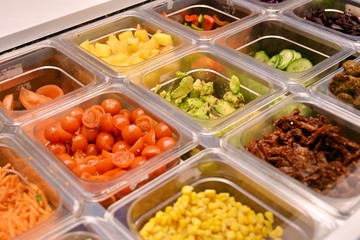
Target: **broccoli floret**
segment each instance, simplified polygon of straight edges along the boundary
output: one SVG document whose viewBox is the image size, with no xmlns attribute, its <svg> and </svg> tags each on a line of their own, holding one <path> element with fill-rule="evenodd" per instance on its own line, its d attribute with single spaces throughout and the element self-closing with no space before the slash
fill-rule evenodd
<svg viewBox="0 0 360 240">
<path fill-rule="evenodd" d="M 226 102 L 228 101 L 219 100 L 216 105 L 213 106 L 214 110 L 218 112 L 221 116 L 224 116 L 229 114 L 236 110 L 231 104 L 232 103 Z"/>
<path fill-rule="evenodd" d="M 193 79 L 191 76 L 187 76 L 183 78 L 182 79 L 178 87 L 173 91 L 172 90 L 171 97 L 174 98 L 184 97 L 186 96 L 191 92 L 194 80 Z"/>
<path fill-rule="evenodd" d="M 240 81 L 238 77 L 234 75 L 232 75 L 229 85 L 231 91 L 235 94 L 241 93 L 240 92 L 241 88 Z"/>
</svg>

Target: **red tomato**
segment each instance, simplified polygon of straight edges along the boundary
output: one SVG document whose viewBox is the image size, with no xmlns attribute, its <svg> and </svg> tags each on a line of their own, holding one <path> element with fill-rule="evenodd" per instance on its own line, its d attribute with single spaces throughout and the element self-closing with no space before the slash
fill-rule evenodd
<svg viewBox="0 0 360 240">
<path fill-rule="evenodd" d="M 145 146 L 141 153 L 142 156 L 146 157 L 146 159 L 148 159 L 157 155 L 161 153 L 163 151 L 160 148 L 155 145 L 149 145 Z"/>
<path fill-rule="evenodd" d="M 70 116 L 66 116 L 62 118 L 60 122 L 61 124 L 61 126 L 65 131 L 70 133 L 74 133 L 79 130 L 80 126 L 80 122 L 74 117 Z"/>
<path fill-rule="evenodd" d="M 50 143 L 46 145 L 48 149 L 56 155 L 57 155 L 61 153 L 66 153 L 67 151 L 65 145 L 62 143 Z"/>
<path fill-rule="evenodd" d="M 133 124 L 126 126 L 122 129 L 121 134 L 124 141 L 130 144 L 134 144 L 141 136 L 142 138 L 142 130 L 137 126 Z"/>
<path fill-rule="evenodd" d="M 115 165 L 120 168 L 128 168 L 131 164 L 135 157 L 136 156 L 132 153 L 128 151 L 119 151 L 115 153 L 112 160 Z"/>
<path fill-rule="evenodd" d="M 155 127 L 155 135 L 157 140 L 158 140 L 163 137 L 172 137 L 172 132 L 168 125 L 163 122 L 159 122 Z"/>
<path fill-rule="evenodd" d="M 147 159 L 143 156 L 137 156 L 132 162 L 130 166 L 132 168 L 134 168 L 144 163 L 144 161 L 145 163 Z"/>
<path fill-rule="evenodd" d="M 74 136 L 72 140 L 71 149 L 73 152 L 80 151 L 86 151 L 86 150 L 88 146 L 88 142 L 85 136 L 81 134 L 78 134 Z"/>
<path fill-rule="evenodd" d="M 73 134 L 68 132 L 61 128 L 63 127 L 59 126 L 58 129 L 60 137 L 59 141 L 63 143 L 66 143 L 72 140 Z"/>
<path fill-rule="evenodd" d="M 134 123 L 135 123 L 136 118 L 140 116 L 141 115 L 145 115 L 145 111 L 141 108 L 139 107 L 132 111 L 131 116 L 131 122 Z"/>
<path fill-rule="evenodd" d="M 117 168 L 116 167 L 113 162 L 113 158 L 112 157 L 108 157 L 108 158 L 101 159 L 97 161 L 94 165 L 95 166 L 98 173 L 101 174 L 102 174 L 111 170 L 115 168 Z"/>
<path fill-rule="evenodd" d="M 105 113 L 107 114 L 104 114 L 100 122 L 100 128 L 103 132 L 104 131 L 111 133 L 114 132 L 114 127 L 112 121 L 112 117 L 110 113 Z"/>
<path fill-rule="evenodd" d="M 83 125 L 80 130 L 80 133 L 84 135 L 90 143 L 91 142 L 95 142 L 96 140 L 97 135 L 101 132 L 100 131 L 98 128 L 89 128 Z"/>
<path fill-rule="evenodd" d="M 111 151 L 113 146 L 115 142 L 114 136 L 111 134 L 107 132 L 101 132 L 97 135 L 96 139 L 96 143 L 95 143 L 98 150 L 103 150 L 103 149 L 107 151 Z"/>
<path fill-rule="evenodd" d="M 144 147 L 144 140 L 141 136 L 131 147 L 128 151 L 133 152 L 135 156 L 139 156 Z"/>
<path fill-rule="evenodd" d="M 131 147 L 131 145 L 122 140 L 117 141 L 115 144 L 114 144 L 112 148 L 112 152 L 114 153 L 118 151 L 125 151 L 130 149 Z"/>
<path fill-rule="evenodd" d="M 80 177 L 84 172 L 88 173 L 92 175 L 95 175 L 97 171 L 95 167 L 95 166 L 90 165 L 86 164 L 79 164 L 81 165 L 77 165 L 73 170 L 73 171 L 76 175 Z"/>
<path fill-rule="evenodd" d="M 172 137 L 162 137 L 164 138 L 160 138 L 157 142 L 156 145 L 163 151 L 172 147 L 176 145 L 176 140 Z"/>
<path fill-rule="evenodd" d="M 119 114 L 118 115 L 114 115 L 112 118 L 112 123 L 114 127 L 120 130 L 121 130 L 126 126 L 130 125 L 130 121 L 129 120 L 125 115 Z"/>
<path fill-rule="evenodd" d="M 152 129 L 150 131 L 145 134 L 143 138 L 144 138 L 145 144 L 150 145 L 154 145 L 156 144 L 155 131 L 156 130 Z"/>
<path fill-rule="evenodd" d="M 82 118 L 84 113 L 84 110 L 80 107 L 76 107 L 70 111 L 67 115 L 70 116 L 75 117 L 78 121 L 80 123 L 82 122 Z"/>
<path fill-rule="evenodd" d="M 60 134 L 58 130 L 58 126 L 55 124 L 51 124 L 47 126 L 44 131 L 44 136 L 46 140 L 52 143 L 54 143 L 59 142 L 60 138 Z"/>
<path fill-rule="evenodd" d="M 83 125 L 89 128 L 96 128 L 100 126 L 100 122 L 102 117 L 105 112 L 104 110 L 102 111 L 101 112 L 102 107 L 97 105 L 94 105 L 94 106 L 87 109 L 86 109 L 82 118 L 82 121 Z"/>
<path fill-rule="evenodd" d="M 113 116 L 119 113 L 121 109 L 121 104 L 117 99 L 109 98 L 108 99 L 104 99 L 101 104 L 106 113 L 110 113 Z"/>
<path fill-rule="evenodd" d="M 95 156 L 99 155 L 99 152 L 96 146 L 96 144 L 92 143 L 88 144 L 88 145 L 85 151 L 86 155 L 95 155 Z"/>
<path fill-rule="evenodd" d="M 162 166 L 153 172 L 149 174 L 150 179 L 152 179 L 164 173 L 167 169 L 166 165 L 165 165 L 163 166 Z"/>
<path fill-rule="evenodd" d="M 68 160 L 72 160 L 72 158 L 70 154 L 66 153 L 58 153 L 60 154 L 56 154 L 56 155 L 59 159 L 63 161 Z"/>
<path fill-rule="evenodd" d="M 101 175 L 109 176 L 113 178 L 117 177 L 126 173 L 128 171 L 120 168 L 115 168 L 113 169 L 108 171 Z"/>
<path fill-rule="evenodd" d="M 139 116 L 135 119 L 135 125 L 136 125 L 141 128 L 142 131 L 144 132 L 148 132 L 153 129 L 154 129 L 154 120 L 149 116 L 144 114 Z"/>
</svg>

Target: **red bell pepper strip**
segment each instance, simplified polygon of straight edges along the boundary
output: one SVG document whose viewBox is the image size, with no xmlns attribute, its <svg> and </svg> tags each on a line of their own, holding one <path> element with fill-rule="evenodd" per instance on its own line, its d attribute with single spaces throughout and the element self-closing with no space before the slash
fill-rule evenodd
<svg viewBox="0 0 360 240">
<path fill-rule="evenodd" d="M 227 21 L 223 21 L 219 20 L 216 14 L 212 16 L 214 17 L 213 18 L 215 22 L 218 26 L 224 26 L 230 23 Z"/>
<path fill-rule="evenodd" d="M 165 11 L 163 11 L 161 15 L 165 17 L 167 17 L 167 15 Z"/>
<path fill-rule="evenodd" d="M 209 15 L 204 15 L 204 25 L 203 27 L 205 31 L 208 30 L 212 30 L 215 22 L 214 23 L 214 19 Z"/>
<path fill-rule="evenodd" d="M 194 14 L 190 15 L 185 15 L 184 20 L 186 21 L 184 22 L 189 22 L 189 23 L 191 22 L 194 26 L 198 27 L 199 26 L 198 15 Z"/>
</svg>

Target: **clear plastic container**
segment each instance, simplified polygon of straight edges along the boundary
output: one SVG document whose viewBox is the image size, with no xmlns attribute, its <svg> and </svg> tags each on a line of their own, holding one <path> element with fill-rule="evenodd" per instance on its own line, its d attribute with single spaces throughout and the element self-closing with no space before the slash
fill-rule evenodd
<svg viewBox="0 0 360 240">
<path fill-rule="evenodd" d="M 292 9 L 287 9 L 284 13 L 304 23 L 314 26 L 319 29 L 327 31 L 330 33 L 349 39 L 353 41 L 359 42 L 360 38 L 360 33 L 358 29 L 356 33 L 352 34 L 350 30 L 348 31 L 344 30 L 341 26 L 336 26 L 335 21 L 333 27 L 330 27 L 328 23 L 324 21 L 324 24 L 320 24 L 323 14 L 326 16 L 335 16 L 338 14 L 345 16 L 344 13 L 349 13 L 358 17 L 360 17 L 360 3 L 355 0 L 344 0 L 340 1 L 334 0 L 329 1 L 325 0 L 313 0 L 311 1 L 306 1 L 302 4 Z M 311 17 L 311 13 L 314 17 L 314 19 L 318 18 L 319 23 L 305 17 Z M 359 20 L 358 23 L 353 26 L 359 28 Z M 347 22 L 351 22 L 348 19 Z"/>
<path fill-rule="evenodd" d="M 192 40 L 184 36 L 180 36 L 177 32 L 154 21 L 142 13 L 134 10 L 135 11 L 129 11 L 113 16 L 66 33 L 59 36 L 59 42 L 66 45 L 66 48 L 70 48 L 73 52 L 82 56 L 85 60 L 90 62 L 99 68 L 105 71 L 112 76 L 116 77 L 134 71 L 138 71 L 155 60 L 159 60 L 162 56 L 173 53 L 178 49 L 185 47 L 191 46 Z M 120 52 L 117 55 L 111 54 L 113 59 L 118 59 L 113 56 L 123 56 L 126 61 L 129 60 L 127 64 L 106 61 L 80 46 L 84 42 L 87 40 L 92 44 L 107 44 L 110 34 L 118 38 L 119 34 L 129 31 L 134 32 L 138 27 L 147 31 L 149 39 L 152 39 L 153 35 L 158 31 L 171 36 L 173 44 L 173 48 L 167 48 L 159 49 L 157 43 L 140 46 L 143 42 L 139 40 L 128 44 L 127 41 L 125 46 L 119 46 L 117 43 L 112 45 L 115 52 Z M 158 49 L 157 53 L 147 52 L 144 51 L 139 55 L 140 50 L 147 50 L 150 49 Z M 126 48 L 126 53 L 124 54 L 123 48 Z M 132 39 L 139 39 L 137 36 Z M 125 57 L 127 53 L 130 57 Z M 104 54 L 104 58 L 108 56 Z M 141 58 L 142 60 L 136 61 Z M 123 43 L 128 40 L 124 40 Z M 132 49 L 132 52 L 128 49 Z"/>
<path fill-rule="evenodd" d="M 31 204 L 34 214 L 40 214 L 31 216 L 27 218 L 13 213 L 14 218 L 8 218 L 8 222 L 3 222 L 8 228 L 9 233 L 15 229 L 19 230 L 26 224 L 31 224 L 36 223 L 37 219 L 41 214 L 44 219 L 33 226 L 24 228 L 20 234 L 18 233 L 16 239 L 38 239 L 48 236 L 49 231 L 56 229 L 56 227 L 74 218 L 81 208 L 78 199 L 74 199 L 64 188 L 56 183 L 48 174 L 44 174 L 43 169 L 39 168 L 37 162 L 38 160 L 35 155 L 24 148 L 23 145 L 27 145 L 27 141 L 22 141 L 20 136 L 7 133 L 7 128 L 1 133 L 0 140 L 0 167 L 4 167 L 8 164 L 12 164 L 10 168 L 18 172 L 7 170 L 9 175 L 13 174 L 18 175 L 20 181 L 18 185 L 13 185 L 8 182 L 7 188 L 9 191 L 9 197 L 14 197 L 10 191 L 14 189 L 9 186 L 20 187 L 20 184 L 27 186 L 31 186 L 32 189 L 40 188 L 42 193 L 36 190 L 36 199 L 32 199 L 33 193 L 24 195 L 24 199 L 28 199 L 28 201 L 24 200 L 23 204 Z M 25 205 L 20 205 L 20 201 L 17 206 L 13 206 L 13 211 L 29 211 Z M 2 206 L 11 206 L 11 200 L 6 200 L 6 194 L 3 194 Z M 32 201 L 43 201 L 43 210 L 39 211 L 35 208 L 39 206 Z M 7 182 L 6 177 L 3 175 L 2 184 L 3 191 Z M 52 210 L 45 214 L 45 209 L 49 206 Z M 6 214 L 5 209 L 2 209 L 2 214 Z M 22 190 L 18 190 L 19 194 L 23 194 Z M 8 236 L 2 230 L 3 236 Z M 5 221 L 6 216 L 1 219 Z M 15 220 L 19 225 L 14 224 Z"/>
<path fill-rule="evenodd" d="M 307 0 L 279 0 L 271 2 L 269 1 L 271 0 L 266 1 L 260 0 L 247 0 L 257 5 L 262 8 L 263 8 L 267 11 L 272 12 L 276 12 L 283 11 L 286 9 L 291 8 L 304 2 Z M 237 1 L 239 0 L 235 0 L 235 2 Z"/>
<path fill-rule="evenodd" d="M 232 60 L 220 52 L 205 46 L 203 46 L 196 49 L 185 52 L 175 58 L 168 60 L 166 64 L 155 66 L 150 70 L 137 76 L 131 76 L 130 80 L 145 89 L 150 93 L 149 97 L 156 97 L 178 114 L 183 115 L 179 117 L 190 119 L 186 122 L 193 127 L 198 129 L 206 134 L 217 134 L 221 131 L 225 131 L 229 126 L 238 122 L 244 117 L 260 106 L 265 101 L 270 101 L 283 94 L 287 91 L 285 84 L 270 76 L 254 70 L 245 63 L 239 64 L 233 64 Z M 203 115 L 199 116 L 195 113 L 187 112 L 159 95 L 163 90 L 170 92 L 176 89 L 180 82 L 181 78 L 176 77 L 176 71 L 184 72 L 193 77 L 194 82 L 199 79 L 213 84 L 214 91 L 212 95 L 222 100 L 224 94 L 230 91 L 229 86 L 230 80 L 233 75 L 239 78 L 241 86 L 240 92 L 244 98 L 243 105 L 228 114 L 224 111 L 223 115 L 216 113 L 222 109 L 215 111 L 211 110 L 208 113 L 208 119 L 204 119 Z M 159 90 L 157 85 L 162 87 Z M 225 105 L 223 109 L 227 109 Z"/>
<path fill-rule="evenodd" d="M 246 57 L 246 61 L 250 62 L 255 66 L 266 69 L 267 72 L 286 77 L 289 84 L 299 84 L 307 86 L 319 80 L 317 76 L 321 73 L 323 74 L 338 67 L 337 63 L 352 54 L 353 51 L 351 43 L 343 39 L 330 36 L 325 32 L 319 31 L 312 31 L 302 24 L 286 16 L 273 14 L 258 19 L 249 26 L 239 28 L 228 34 L 219 38 L 214 41 L 216 47 L 228 50 L 230 49 L 232 54 L 240 55 Z M 306 58 L 314 65 L 309 69 L 297 72 L 289 72 L 275 68 L 254 58 L 255 53 L 259 51 L 265 51 L 269 58 L 280 53 L 283 49 L 291 49 L 300 53 L 303 58 Z"/>
<path fill-rule="evenodd" d="M 354 113 L 358 115 L 360 115 L 360 111 L 358 106 L 356 106 L 353 104 L 339 98 L 330 91 L 329 86 L 330 82 L 333 81 L 334 77 L 337 76 L 345 76 L 344 68 L 342 66 L 341 68 L 325 77 L 317 83 L 310 89 L 312 94 L 315 96 L 330 102 L 343 109 L 345 109 L 352 113 Z M 349 94 L 351 91 L 351 87 L 355 86 L 351 84 L 351 85 L 347 84 L 347 89 L 349 89 Z M 358 63 L 360 62 L 360 58 L 358 58 L 354 60 Z M 342 92 L 346 92 L 345 88 Z"/>
<path fill-rule="evenodd" d="M 168 169 L 179 163 L 181 155 L 196 146 L 197 139 L 195 134 L 175 122 L 170 122 L 165 113 L 160 111 L 146 101 L 148 101 L 134 91 L 132 86 L 120 83 L 118 84 L 112 84 L 98 91 L 90 93 L 84 93 L 81 98 L 73 99 L 72 102 L 65 105 L 57 111 L 53 111 L 34 120 L 23 123 L 22 128 L 34 142 L 34 147 L 42 149 L 48 158 L 43 164 L 47 166 L 51 169 L 54 168 L 61 172 L 57 177 L 62 181 L 61 173 L 70 177 L 72 186 L 79 191 L 81 197 L 92 202 L 97 202 L 106 200 L 103 204 L 106 206 L 149 181 L 161 174 Z M 100 105 L 105 98 L 114 98 L 119 100 L 123 108 L 132 111 L 139 107 L 143 108 L 146 114 L 153 118 L 157 122 L 165 122 L 171 129 L 177 142 L 174 146 L 151 158 L 141 165 L 128 171 L 120 176 L 108 180 L 98 181 L 88 180 L 81 178 L 77 175 L 62 161 L 45 146 L 48 142 L 44 136 L 44 130 L 49 125 L 54 124 L 67 115 L 73 109 L 80 107 L 84 110 L 95 105 Z"/>
<path fill-rule="evenodd" d="M 280 102 L 274 106 L 266 110 L 250 121 L 230 133 L 222 139 L 221 146 L 247 161 L 260 171 L 259 173 L 265 177 L 272 176 L 274 186 L 279 187 L 284 186 L 289 189 L 289 194 L 294 193 L 298 194 L 300 198 L 305 198 L 335 215 L 341 217 L 346 217 L 354 213 L 358 208 L 360 197 L 359 193 L 356 189 L 356 167 L 344 161 L 343 165 L 349 172 L 338 177 L 338 172 L 334 173 L 334 178 L 330 178 L 327 169 L 334 165 L 324 164 L 331 161 L 331 156 L 336 156 L 338 147 L 351 145 L 348 141 L 353 141 L 355 146 L 359 143 L 360 127 L 355 117 L 331 105 L 327 104 L 322 100 L 305 93 L 297 93 Z M 279 148 L 271 148 L 273 141 L 277 137 L 271 138 L 272 135 L 263 134 L 275 131 L 275 121 L 293 112 L 295 109 L 299 109 L 301 115 L 314 118 L 321 114 L 335 127 L 334 129 L 325 127 L 316 128 L 313 120 L 304 121 L 304 125 L 291 121 L 294 126 L 300 126 L 293 130 L 292 134 L 298 133 L 299 138 L 294 137 L 294 143 L 289 139 L 288 150 L 284 149 L 287 141 L 278 139 Z M 273 149 L 273 160 L 272 164 L 257 157 L 246 149 L 250 145 L 251 141 L 263 139 L 264 135 L 268 140 L 270 149 Z M 340 156 L 351 156 L 351 148 L 345 146 Z M 318 159 L 312 163 L 305 162 L 303 158 L 311 161 L 313 155 Z M 307 133 L 304 129 L 308 129 L 308 124 L 315 127 Z M 289 163 L 288 168 L 283 164 L 292 159 L 294 160 L 292 164 Z M 323 166 L 324 172 L 319 172 L 318 166 Z M 328 148 L 323 147 L 322 141 L 327 144 Z M 281 136 L 293 136 L 278 130 L 285 133 Z M 333 141 L 341 139 L 336 145 Z M 285 156 L 281 155 L 277 150 L 283 152 Z M 339 133 L 335 135 L 338 126 Z M 324 158 L 325 163 L 319 160 Z M 338 169 L 342 166 L 337 163 Z M 285 125 L 287 120 L 283 120 Z M 338 134 L 342 137 L 337 138 Z M 284 162 L 280 161 L 285 158 Z M 339 182 L 335 182 L 337 178 Z"/>
<path fill-rule="evenodd" d="M 69 94 L 75 94 L 85 88 L 92 87 L 106 82 L 105 77 L 100 77 L 85 64 L 85 65 L 70 56 L 60 48 L 55 45 L 51 42 L 46 42 L 17 51 L 5 58 L 0 59 L 0 69 L 1 73 L 0 78 L 0 100 L 4 100 L 6 96 L 13 96 L 13 110 L 7 109 L 1 106 L 1 112 L 14 120 L 21 120 L 34 114 L 39 111 L 48 109 L 49 105 L 59 103 Z M 61 90 L 40 90 L 49 85 L 54 85 Z M 37 95 L 33 96 L 25 90 L 29 90 L 42 96 Z M 20 101 L 20 92 L 22 92 L 21 98 L 23 102 Z"/>
<path fill-rule="evenodd" d="M 166 2 L 162 1 L 156 1 L 140 7 L 161 21 L 165 21 L 173 25 L 179 30 L 188 33 L 196 39 L 208 40 L 222 33 L 222 32 L 231 30 L 235 24 L 250 21 L 260 14 L 261 12 L 253 6 L 243 1 L 238 3 L 226 1 L 214 0 L 209 1 L 201 0 L 193 0 L 189 1 L 171 1 Z M 186 15 L 190 16 L 194 14 L 200 16 L 208 15 L 212 17 L 215 15 L 221 21 L 226 21 L 227 23 L 221 22 L 217 23 L 215 22 L 211 30 L 205 30 L 201 23 L 202 19 L 200 22 L 194 19 L 194 23 L 184 20 Z M 164 17 L 168 18 L 170 20 L 164 20 Z M 194 26 L 190 25 L 194 24 Z"/>
<path fill-rule="evenodd" d="M 268 183 L 263 182 L 260 176 L 245 164 L 241 164 L 236 160 L 228 155 L 223 151 L 219 149 L 206 149 L 195 156 L 177 168 L 164 175 L 139 191 L 121 200 L 109 208 L 105 216 L 105 218 L 121 229 L 125 229 L 136 239 L 140 238 L 139 231 L 148 220 L 155 215 L 157 211 L 164 210 L 167 206 L 171 206 L 181 194 L 181 190 L 183 186 L 188 185 L 193 186 L 195 192 L 203 191 L 207 189 L 215 189 L 217 193 L 224 192 L 228 193 L 241 203 L 248 206 L 256 212 L 260 212 L 271 211 L 274 215 L 274 226 L 278 225 L 282 227 L 284 231 L 283 239 L 321 239 L 331 231 L 336 225 L 332 217 L 323 212 L 317 210 L 305 202 L 299 205 L 283 197 L 277 195 L 278 190 Z"/>
</svg>

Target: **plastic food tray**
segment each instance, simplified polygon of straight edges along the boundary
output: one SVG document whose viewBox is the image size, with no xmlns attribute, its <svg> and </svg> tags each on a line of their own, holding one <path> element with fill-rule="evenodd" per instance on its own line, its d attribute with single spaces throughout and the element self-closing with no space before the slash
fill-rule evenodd
<svg viewBox="0 0 360 240">
<path fill-rule="evenodd" d="M 152 1 L 132 9 L 84 25 L 0 56 L 0 100 L 13 92 L 16 97 L 21 86 L 34 90 L 42 84 L 57 83 L 65 89 L 64 95 L 29 110 L 22 109 L 8 110 L 0 106 L 0 152 L 6 152 L 4 160 L 14 155 L 18 160 L 14 162 L 24 174 L 30 168 L 33 177 L 49 191 L 54 194 L 52 200 L 57 209 L 50 219 L 20 235 L 15 239 L 61 239 L 73 234 L 78 238 L 88 233 L 92 239 L 139 239 L 137 233 L 145 221 L 157 211 L 176 199 L 185 183 L 194 186 L 196 191 L 211 187 L 228 192 L 260 211 L 271 210 L 284 230 L 284 239 L 305 239 L 314 240 L 331 238 L 331 234 L 345 226 L 349 218 L 359 216 L 359 196 L 342 199 L 321 196 L 278 170 L 262 162 L 244 149 L 245 144 L 253 137 L 260 137 L 263 132 L 272 128 L 272 120 L 297 106 L 311 113 L 320 112 L 339 124 L 341 129 L 357 142 L 360 129 L 357 111 L 337 100 L 326 91 L 326 85 L 333 75 L 342 71 L 341 65 L 346 60 L 359 58 L 357 40 L 308 23 L 296 16 L 292 11 L 313 1 L 299 1 L 289 0 L 275 4 L 260 3 L 254 0 L 240 1 Z M 176 145 L 118 178 L 103 182 L 92 182 L 80 179 L 47 148 L 43 132 L 47 124 L 53 123 L 77 106 L 86 107 L 96 103 L 109 96 L 119 99 L 125 108 L 134 109 L 140 106 L 157 121 L 164 121 L 171 127 L 178 141 Z M 227 89 L 229 80 L 233 74 L 239 77 L 246 100 L 245 106 L 229 115 L 218 119 L 203 120 L 193 117 L 161 97 L 153 91 L 158 83 L 164 89 L 178 85 L 175 75 L 176 71 L 186 72 L 196 78 L 214 82 L 220 95 Z M 135 29 L 140 23 L 152 36 L 158 29 L 173 36 L 175 47 L 143 62 L 126 67 L 114 67 L 83 50 L 79 45 L 86 40 L 102 43 L 109 35 Z M 296 48 L 314 61 L 314 67 L 304 72 L 287 74 L 260 63 L 248 55 L 266 46 L 275 52 L 281 48 Z M 196 8 L 204 9 L 212 14 L 222 14 L 238 20 L 216 30 L 198 32 L 169 19 L 173 16 L 191 11 L 197 12 Z M 124 193 L 115 202 L 107 201 L 123 189 Z M 159 171 L 154 179 L 153 172 L 166 166 L 166 172 Z M 168 19 L 161 14 L 165 9 L 168 14 Z"/>
</svg>

